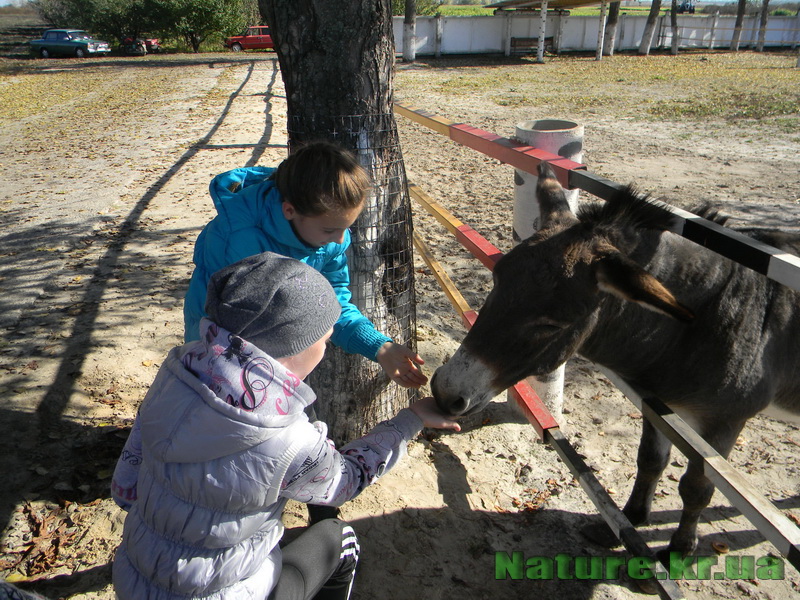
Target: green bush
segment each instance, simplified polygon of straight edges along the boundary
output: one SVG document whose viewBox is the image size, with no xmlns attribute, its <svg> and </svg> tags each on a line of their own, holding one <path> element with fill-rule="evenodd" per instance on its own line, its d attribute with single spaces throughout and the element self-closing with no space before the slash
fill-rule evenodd
<svg viewBox="0 0 800 600">
<path fill-rule="evenodd" d="M 494 9 L 485 8 L 484 6 L 472 5 L 460 5 L 450 4 L 440 6 L 440 13 L 444 16 L 490 16 L 494 14 Z"/>
<path fill-rule="evenodd" d="M 435 16 L 439 15 L 439 8 L 442 2 L 435 0 L 416 0 L 416 14 L 420 16 Z M 405 16 L 405 0 L 392 0 L 392 14 L 396 16 Z"/>
<path fill-rule="evenodd" d="M 111 40 L 118 40 L 125 36 L 139 37 L 146 33 L 164 38 L 179 39 L 194 52 L 198 52 L 205 42 L 243 31 L 252 17 L 251 0 L 32 0 L 31 4 L 35 6 L 42 18 L 53 26 L 85 29 Z"/>
</svg>

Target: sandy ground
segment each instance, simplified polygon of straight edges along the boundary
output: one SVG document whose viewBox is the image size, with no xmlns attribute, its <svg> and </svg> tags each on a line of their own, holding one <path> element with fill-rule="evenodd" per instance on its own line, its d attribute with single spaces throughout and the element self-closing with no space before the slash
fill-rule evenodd
<svg viewBox="0 0 800 600">
<path fill-rule="evenodd" d="M 167 350 L 180 340 L 182 296 L 190 273 L 193 240 L 212 213 L 206 186 L 215 173 L 246 164 L 275 164 L 285 157 L 285 106 L 282 84 L 270 54 L 239 57 L 207 55 L 191 60 L 173 58 L 142 67 L 134 61 L 121 61 L 110 80 L 110 60 L 80 65 L 97 79 L 83 95 L 0 116 L 1 220 L 0 278 L 6 293 L 0 360 L 0 462 L 7 479 L 0 493 L 1 575 L 54 598 L 111 599 L 110 565 L 125 517 L 107 496 L 110 473 L 138 405 Z M 495 552 L 521 551 L 526 556 L 625 556 L 621 550 L 596 547 L 580 535 L 580 527 L 597 520 L 596 510 L 555 453 L 537 441 L 533 428 L 500 398 L 483 413 L 468 420 L 461 434 L 428 433 L 410 445 L 409 459 L 341 511 L 362 537 L 363 560 L 354 598 L 419 599 L 556 597 L 570 599 L 634 598 L 640 594 L 632 580 L 495 580 Z M 397 97 L 443 116 L 509 137 L 520 120 L 566 117 L 586 125 L 584 161 L 593 172 L 623 183 L 632 181 L 658 198 L 686 207 L 707 199 L 747 222 L 793 226 L 800 208 L 800 135 L 776 123 L 672 122 L 612 114 L 593 104 L 566 114 L 558 103 L 497 103 L 497 88 L 453 95 L 443 83 L 458 77 L 510 77 L 491 63 L 469 68 L 455 60 L 398 68 Z M 511 247 L 513 170 L 398 117 L 408 177 L 504 251 Z M 568 363 L 563 431 L 621 506 L 631 488 L 641 416 L 633 406 L 584 360 Z M 800 516 L 799 428 L 759 417 L 747 425 L 730 461 L 796 522 Z M 430 373 L 454 352 L 465 331 L 427 268 L 418 260 L 418 342 Z M 732 556 L 775 556 L 776 550 L 717 492 L 701 521 L 699 554 L 715 555 L 711 543 L 726 543 Z M 415 209 L 415 225 L 469 302 L 477 310 L 491 285 L 487 271 L 456 244 L 435 221 Z M 800 591 L 800 575 L 787 563 L 784 579 L 682 581 L 684 593 L 693 598 L 788 598 Z M 676 452 L 657 491 L 652 524 L 641 531 L 655 549 L 665 544 L 680 515 L 676 483 L 687 461 Z M 12 74 L 3 85 L 40 86 L 43 73 L 68 81 L 76 61 L 52 61 L 36 74 Z M 305 523 L 304 507 L 291 504 L 285 519 L 290 528 Z M 58 144 L 61 136 L 78 132 L 79 146 Z M 773 69 L 792 67 L 794 57 L 776 57 Z M 506 67 L 531 74 L 530 63 Z M 509 82 L 505 95 L 518 93 Z M 558 74 L 555 58 L 549 76 Z"/>
</svg>

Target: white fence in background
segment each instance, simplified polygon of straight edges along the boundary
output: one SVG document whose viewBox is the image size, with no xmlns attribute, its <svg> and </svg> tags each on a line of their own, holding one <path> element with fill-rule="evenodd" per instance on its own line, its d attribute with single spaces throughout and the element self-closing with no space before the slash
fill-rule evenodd
<svg viewBox="0 0 800 600">
<path fill-rule="evenodd" d="M 431 55 L 492 53 L 511 54 L 511 38 L 538 38 L 540 20 L 538 11 L 523 15 L 505 14 L 490 16 L 458 17 L 416 17 L 416 55 Z M 548 14 L 545 38 L 552 38 L 552 50 L 557 52 L 572 51 L 596 51 L 598 38 L 599 16 L 576 16 L 554 12 Z M 734 31 L 735 17 L 716 15 L 679 15 L 677 19 L 682 48 L 729 48 Z M 787 17 L 770 17 L 766 28 L 765 47 L 783 47 L 796 48 L 800 43 L 800 15 Z M 645 28 L 646 16 L 620 14 L 615 50 L 637 50 Z M 658 21 L 652 48 L 670 48 L 672 41 L 672 32 L 669 15 L 660 15 Z M 758 40 L 759 16 L 745 18 L 739 48 L 755 47 Z M 393 26 L 397 53 L 401 55 L 403 48 L 403 17 L 394 17 Z"/>
</svg>

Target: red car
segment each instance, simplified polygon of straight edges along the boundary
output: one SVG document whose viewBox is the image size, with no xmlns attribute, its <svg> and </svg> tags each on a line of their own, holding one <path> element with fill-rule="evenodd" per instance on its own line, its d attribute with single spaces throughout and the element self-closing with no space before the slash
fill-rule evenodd
<svg viewBox="0 0 800 600">
<path fill-rule="evenodd" d="M 237 52 L 248 49 L 274 49 L 273 43 L 268 26 L 250 26 L 242 35 L 230 37 L 224 40 L 224 45 L 233 51 Z"/>
</svg>

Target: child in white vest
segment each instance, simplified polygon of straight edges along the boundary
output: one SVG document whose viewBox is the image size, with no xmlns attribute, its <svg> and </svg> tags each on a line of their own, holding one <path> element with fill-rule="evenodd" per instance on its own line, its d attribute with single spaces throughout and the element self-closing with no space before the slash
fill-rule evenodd
<svg viewBox="0 0 800 600">
<path fill-rule="evenodd" d="M 265 252 L 225 268 L 211 276 L 201 339 L 170 351 L 142 405 L 134 427 L 141 432 L 141 447 L 126 446 L 115 474 L 114 499 L 130 508 L 112 574 L 119 600 L 203 598 L 207 600 L 349 598 L 359 548 L 353 528 L 337 518 L 319 521 L 282 550 L 279 545 L 283 532 L 281 514 L 288 499 L 337 507 L 376 481 L 405 454 L 406 445 L 424 426 L 461 430 L 458 424 L 439 413 L 432 398 L 423 399 L 339 450 L 329 441 L 325 424 L 309 422 L 304 409 L 316 399 L 303 380 L 321 360 L 341 307 L 326 277 L 300 261 Z M 123 484 L 126 465 L 139 464 L 137 481 Z"/>
</svg>

